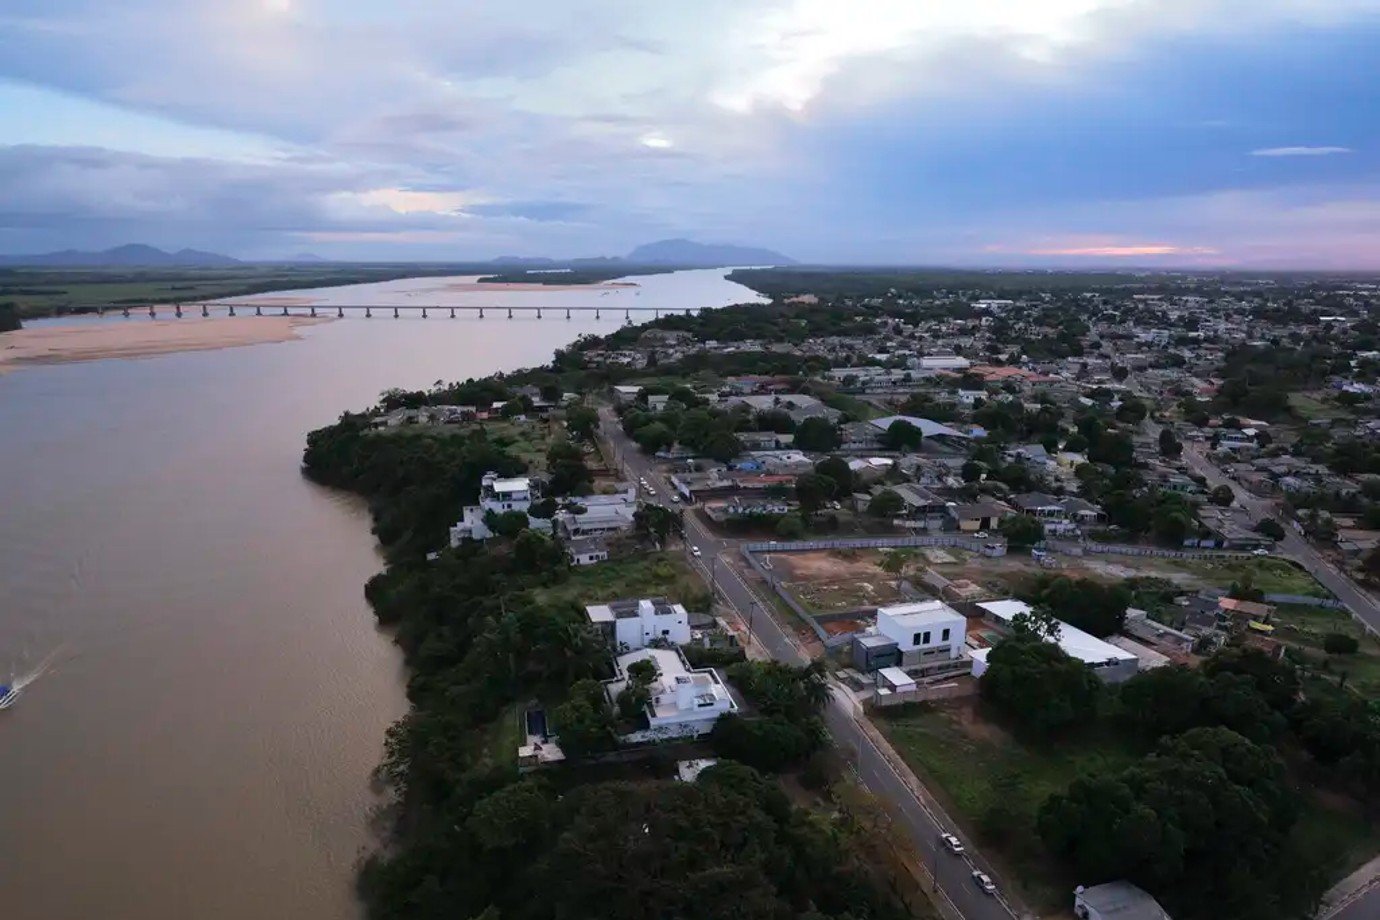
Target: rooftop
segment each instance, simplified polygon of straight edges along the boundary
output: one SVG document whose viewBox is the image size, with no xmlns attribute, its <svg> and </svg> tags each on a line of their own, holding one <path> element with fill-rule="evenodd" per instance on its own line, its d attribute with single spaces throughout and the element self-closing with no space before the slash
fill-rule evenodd
<svg viewBox="0 0 1380 920">
<path fill-rule="evenodd" d="M 881 431 L 886 431 L 893 424 L 898 421 L 905 421 L 919 429 L 924 437 L 946 436 L 951 437 L 968 438 L 970 434 L 925 418 L 901 415 L 893 415 L 871 420 L 868 424 Z"/>
<path fill-rule="evenodd" d="M 610 622 L 616 619 L 629 619 L 647 616 L 672 616 L 684 613 L 684 608 L 663 598 L 650 598 L 648 599 L 623 599 L 611 601 L 604 604 L 587 605 L 585 609 L 591 623 Z"/>
<path fill-rule="evenodd" d="M 962 615 L 944 602 L 936 600 L 926 601 L 879 607 L 877 612 L 879 617 L 885 615 L 904 628 L 912 628 L 952 621 L 956 619 L 963 619 Z"/>
<path fill-rule="evenodd" d="M 1099 664 L 1114 660 L 1119 661 L 1138 660 L 1136 655 L 1102 640 L 1080 629 L 1060 621 L 1060 630 L 1057 643 L 1065 653 L 1074 658 L 1089 664 Z M 1008 625 L 1016 615 L 1030 612 L 1032 608 L 1022 601 L 1010 599 L 978 603 L 977 606 Z"/>
<path fill-rule="evenodd" d="M 1171 920 L 1168 914 L 1151 895 L 1129 882 L 1115 881 L 1076 891 L 1076 899 L 1099 914 L 1105 920 Z"/>
</svg>

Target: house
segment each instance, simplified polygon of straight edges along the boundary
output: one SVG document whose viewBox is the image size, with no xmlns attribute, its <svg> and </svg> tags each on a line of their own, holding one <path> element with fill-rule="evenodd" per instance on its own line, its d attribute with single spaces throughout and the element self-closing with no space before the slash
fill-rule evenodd
<svg viewBox="0 0 1380 920">
<path fill-rule="evenodd" d="M 488 513 L 527 512 L 540 495 L 537 484 L 531 477 L 501 477 L 493 471 L 484 474 L 481 480 L 479 504 L 462 508 L 462 520 L 450 528 L 450 546 L 455 547 L 467 539 L 484 540 L 494 535 L 485 522 Z M 550 519 L 535 518 L 528 516 L 528 523 L 531 530 L 550 531 L 552 524 Z"/>
<path fill-rule="evenodd" d="M 572 565 L 580 566 L 593 564 L 607 560 L 609 556 L 607 545 L 600 539 L 591 537 L 566 541 L 565 551 Z"/>
<path fill-rule="evenodd" d="M 1170 916 L 1149 893 L 1126 881 L 1115 881 L 1087 888 L 1080 886 L 1075 890 L 1074 915 L 1082 920 L 1171 920 Z"/>
<path fill-rule="evenodd" d="M 1105 683 L 1121 683 L 1139 672 L 1139 658 L 1134 654 L 1095 637 L 1060 620 L 1058 635 L 1049 640 L 1055 642 L 1067 655 L 1086 664 Z M 977 603 L 987 617 L 999 624 L 1009 627 L 1016 616 L 1031 613 L 1030 605 L 1013 599 Z M 973 675 L 980 678 L 986 670 L 989 647 L 972 652 L 974 662 Z"/>
<path fill-rule="evenodd" d="M 789 448 L 794 443 L 794 435 L 789 433 L 780 433 L 769 431 L 744 431 L 737 432 L 737 436 L 744 449 L 750 451 L 771 451 Z"/>
<path fill-rule="evenodd" d="M 903 516 L 914 527 L 935 531 L 942 530 L 948 518 L 948 503 L 925 488 L 912 483 L 903 483 L 890 488 L 900 496 L 905 505 Z"/>
<path fill-rule="evenodd" d="M 900 665 L 901 656 L 897 642 L 884 635 L 876 633 L 867 633 L 855 636 L 852 646 L 852 658 L 854 668 L 863 673 L 871 673 L 885 668 Z"/>
<path fill-rule="evenodd" d="M 780 394 L 778 395 L 747 395 L 732 397 L 726 400 L 724 404 L 726 408 L 731 409 L 737 406 L 746 406 L 755 413 L 762 412 L 779 411 L 784 412 L 797 424 L 809 418 L 822 418 L 834 423 L 843 413 L 823 404 L 818 398 L 805 394 Z"/>
<path fill-rule="evenodd" d="M 584 509 L 581 514 L 568 510 L 558 511 L 553 518 L 556 530 L 564 539 L 571 540 L 593 537 L 606 537 L 634 530 L 636 506 L 635 502 L 585 504 L 583 498 L 574 498 Z"/>
<path fill-rule="evenodd" d="M 876 632 L 895 644 L 903 666 L 935 659 L 955 660 L 961 656 L 966 639 L 966 618 L 942 601 L 932 600 L 877 608 Z"/>
<path fill-rule="evenodd" d="M 1224 596 L 1217 601 L 1218 623 L 1223 626 L 1236 625 L 1247 625 L 1251 623 L 1268 624 L 1276 611 L 1275 607 L 1269 604 L 1247 601 Z"/>
<path fill-rule="evenodd" d="M 615 404 L 620 406 L 627 405 L 636 402 L 643 389 L 641 385 L 613 385 L 612 392 Z"/>
<path fill-rule="evenodd" d="M 884 448 L 882 432 L 870 422 L 860 421 L 843 424 L 840 428 L 840 446 L 843 451 L 874 451 Z"/>
<path fill-rule="evenodd" d="M 932 420 L 920 417 L 900 415 L 893 415 L 870 420 L 866 423 L 875 429 L 879 434 L 884 433 L 895 423 L 899 421 L 904 421 L 920 430 L 924 438 L 948 437 L 952 438 L 967 439 L 971 437 L 970 433 L 953 428 Z"/>
<path fill-rule="evenodd" d="M 681 645 L 690 642 L 691 636 L 688 613 L 682 604 L 668 602 L 662 598 L 614 600 L 605 604 L 588 605 L 585 609 L 587 618 L 613 649 L 642 650 L 653 642 Z"/>
<path fill-rule="evenodd" d="M 1037 492 L 1014 495 L 1010 501 L 1018 510 L 1039 520 L 1047 534 L 1075 532 L 1080 526 L 1092 526 L 1105 517 L 1100 508 L 1080 498 L 1071 496 L 1054 496 Z"/>
<path fill-rule="evenodd" d="M 617 656 L 615 660 L 616 677 L 603 683 L 609 702 L 616 705 L 618 696 L 628 683 L 628 668 L 636 662 L 651 661 L 657 673 L 648 689 L 650 698 L 642 714 L 647 726 L 624 735 L 621 740 L 630 743 L 702 736 L 709 733 L 722 715 L 738 711 L 738 706 L 717 671 L 711 668 L 691 669 L 679 649 L 644 648 Z"/>
<path fill-rule="evenodd" d="M 995 530 L 1003 518 L 1013 513 L 1009 507 L 995 502 L 981 502 L 972 504 L 946 504 L 946 513 L 954 528 L 964 533 L 974 533 Z"/>
</svg>

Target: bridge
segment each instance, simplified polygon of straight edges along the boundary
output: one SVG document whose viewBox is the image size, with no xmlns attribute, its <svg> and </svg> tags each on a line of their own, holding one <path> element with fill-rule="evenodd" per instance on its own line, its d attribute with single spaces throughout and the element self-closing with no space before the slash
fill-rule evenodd
<svg viewBox="0 0 1380 920">
<path fill-rule="evenodd" d="M 311 304 L 291 305 L 260 303 L 249 301 L 199 301 L 190 303 L 151 304 L 146 307 L 132 307 L 128 305 L 96 305 L 93 309 L 99 315 L 117 311 L 127 318 L 135 312 L 146 313 L 151 318 L 157 318 L 160 310 L 182 319 L 185 313 L 199 311 L 202 317 L 210 317 L 214 312 L 229 315 L 331 316 L 344 319 L 347 312 L 370 319 L 376 314 L 387 316 L 390 311 L 395 319 L 406 313 L 425 319 L 434 315 L 454 319 L 459 314 L 472 314 L 483 320 L 488 315 L 513 319 L 516 314 L 534 314 L 538 320 L 548 314 L 572 319 L 575 314 L 601 319 L 604 312 L 614 316 L 622 312 L 625 322 L 631 323 L 633 313 L 650 314 L 652 318 L 679 313 L 690 315 L 698 313 L 702 308 L 686 308 L 676 309 L 652 306 L 571 305 L 567 306 L 400 304 Z"/>
</svg>

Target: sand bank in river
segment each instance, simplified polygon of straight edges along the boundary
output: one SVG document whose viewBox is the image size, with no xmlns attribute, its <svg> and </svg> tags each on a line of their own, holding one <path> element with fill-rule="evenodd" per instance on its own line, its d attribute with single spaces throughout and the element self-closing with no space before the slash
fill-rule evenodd
<svg viewBox="0 0 1380 920">
<path fill-rule="evenodd" d="M 296 327 L 322 322 L 329 322 L 329 318 L 245 316 L 207 319 L 131 320 L 114 322 L 107 320 L 80 321 L 69 324 L 31 327 L 0 335 L 0 375 L 21 366 L 137 357 L 285 341 L 299 338 Z"/>
<path fill-rule="evenodd" d="M 449 291 L 560 291 L 627 288 L 640 286 L 634 282 L 602 282 L 581 284 L 577 283 L 564 283 L 544 284 L 536 282 L 494 282 L 463 281 L 447 283 L 442 289 Z"/>
</svg>

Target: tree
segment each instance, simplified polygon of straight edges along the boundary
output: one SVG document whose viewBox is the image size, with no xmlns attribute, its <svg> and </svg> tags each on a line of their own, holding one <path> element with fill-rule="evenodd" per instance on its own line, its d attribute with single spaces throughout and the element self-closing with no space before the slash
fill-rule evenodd
<svg viewBox="0 0 1380 920">
<path fill-rule="evenodd" d="M 1044 539 L 1043 525 L 1034 517 L 1023 514 L 1015 514 L 1002 519 L 998 528 L 1011 547 L 1019 549 L 1031 547 Z"/>
<path fill-rule="evenodd" d="M 847 461 L 837 456 L 831 456 L 815 464 L 815 472 L 827 477 L 836 482 L 836 490 L 834 498 L 840 499 L 852 494 L 854 487 L 854 475 Z"/>
<path fill-rule="evenodd" d="M 833 479 L 816 473 L 804 473 L 797 477 L 795 484 L 796 497 L 805 515 L 811 515 L 816 511 L 837 492 L 837 485 Z"/>
<path fill-rule="evenodd" d="M 569 754 L 578 755 L 606 749 L 613 744 L 613 716 L 601 683 L 591 679 L 586 679 L 578 682 L 570 688 L 568 699 L 553 711 L 553 728 L 557 732 L 561 746 Z"/>
<path fill-rule="evenodd" d="M 804 420 L 796 427 L 794 444 L 799 450 L 815 453 L 824 453 L 837 449 L 840 443 L 837 426 L 826 418 L 812 417 Z"/>
<path fill-rule="evenodd" d="M 801 762 L 818 748 L 819 742 L 802 728 L 783 717 L 744 718 L 734 714 L 726 714 L 718 720 L 711 734 L 710 739 L 716 753 L 766 772 L 780 772 Z"/>
<path fill-rule="evenodd" d="M 1328 654 L 1349 655 L 1357 653 L 1359 649 L 1359 641 L 1355 636 L 1333 632 L 1325 635 L 1324 640 L 1324 649 Z"/>
<path fill-rule="evenodd" d="M 1068 656 L 1055 644 L 1030 637 L 1014 636 L 1001 642 L 989 652 L 987 669 L 980 681 L 982 698 L 1010 719 L 1012 724 L 1035 735 L 1048 736 L 1081 724 L 1089 724 L 1095 717 L 1102 688 L 1098 678 L 1083 663 Z"/>
<path fill-rule="evenodd" d="M 484 517 L 485 526 L 496 535 L 509 538 L 514 537 L 528 528 L 529 524 L 528 516 L 525 512 L 519 511 L 496 512 L 486 511 Z"/>
<path fill-rule="evenodd" d="M 903 419 L 897 419 L 884 432 L 882 441 L 886 448 L 903 452 L 917 450 L 923 442 L 923 433 L 920 428 Z"/>
<path fill-rule="evenodd" d="M 915 557 L 912 551 L 901 549 L 893 549 L 882 558 L 880 565 L 883 571 L 896 576 L 898 592 L 900 589 L 900 584 L 908 567 L 913 563 Z"/>
<path fill-rule="evenodd" d="M 622 718 L 630 720 L 636 718 L 644 712 L 650 700 L 649 688 L 657 676 L 657 666 L 652 660 L 644 658 L 631 663 L 626 669 L 627 679 L 625 685 L 616 698 L 616 703 L 619 714 Z"/>
<path fill-rule="evenodd" d="M 11 331 L 15 331 L 21 328 L 22 324 L 16 303 L 11 302 L 0 303 L 0 333 Z"/>
<path fill-rule="evenodd" d="M 981 481 L 987 469 L 985 464 L 973 459 L 969 459 L 962 464 L 961 469 L 961 477 L 965 483 L 975 483 Z"/>
<path fill-rule="evenodd" d="M 1224 484 L 1215 487 L 1209 494 L 1209 501 L 1216 505 L 1223 507 L 1228 507 L 1233 503 L 1234 497 L 1231 488 Z"/>
<path fill-rule="evenodd" d="M 788 514 L 781 517 L 775 528 L 776 535 L 785 540 L 797 540 L 805 535 L 805 526 L 800 516 L 796 514 Z"/>
<path fill-rule="evenodd" d="M 1362 568 L 1367 574 L 1373 578 L 1380 578 L 1380 547 L 1379 545 L 1366 553 L 1362 560 Z"/>
<path fill-rule="evenodd" d="M 1287 713 L 1294 705 L 1300 691 L 1300 680 L 1296 668 L 1286 660 L 1276 660 L 1258 649 L 1247 646 L 1227 646 L 1203 663 L 1203 672 L 1211 676 L 1221 673 L 1240 674 L 1249 677 L 1270 706 L 1277 711 Z"/>
<path fill-rule="evenodd" d="M 905 508 L 905 503 L 900 494 L 890 489 L 882 489 L 869 500 L 867 507 L 868 514 L 875 517 L 886 519 L 891 519 L 901 514 Z"/>
<path fill-rule="evenodd" d="M 675 441 L 674 435 L 669 427 L 661 422 L 651 422 L 634 431 L 632 437 L 639 446 L 645 453 L 654 454 L 671 447 Z"/>
<path fill-rule="evenodd" d="M 567 411 L 566 418 L 566 424 L 567 430 L 572 437 L 580 441 L 592 441 L 595 432 L 598 428 L 599 418 L 596 409 L 584 406 L 574 406 Z"/>
<path fill-rule="evenodd" d="M 1187 512 L 1179 507 L 1166 503 L 1158 506 L 1152 514 L 1152 529 L 1155 537 L 1160 543 L 1172 546 L 1182 546 L 1193 526 L 1193 521 Z"/>
<path fill-rule="evenodd" d="M 1138 426 L 1148 416 L 1148 408 L 1142 400 L 1134 397 L 1127 397 L 1116 410 L 1116 417 L 1119 422 Z"/>
<path fill-rule="evenodd" d="M 636 510 L 633 517 L 635 530 L 644 539 L 662 543 L 666 540 L 670 533 L 680 531 L 680 516 L 674 511 L 661 505 L 649 504 L 642 504 Z"/>
<path fill-rule="evenodd" d="M 1276 520 L 1270 517 L 1264 517 L 1256 525 L 1254 529 L 1263 535 L 1277 541 L 1285 539 L 1286 533 L 1284 527 Z"/>
<path fill-rule="evenodd" d="M 569 441 L 557 440 L 550 445 L 547 452 L 547 491 L 554 496 L 587 494 L 593 485 L 593 475 L 585 463 L 583 449 Z"/>
<path fill-rule="evenodd" d="M 1182 453 L 1182 444 L 1170 427 L 1163 427 L 1160 431 L 1158 440 L 1160 456 L 1170 459 L 1178 458 Z"/>
<path fill-rule="evenodd" d="M 703 446 L 703 452 L 715 460 L 726 463 L 742 453 L 743 445 L 736 435 L 730 431 L 719 429 L 709 435 Z"/>
<path fill-rule="evenodd" d="M 1038 608 L 1042 607 L 1054 611 L 1061 620 L 1099 637 L 1106 637 L 1119 631 L 1124 623 L 1125 613 L 1132 600 L 1131 591 L 1123 584 L 1105 584 L 1093 579 L 1074 579 L 1061 575 L 1042 575 L 1036 578 L 1030 590 L 1023 594 L 1023 598 Z"/>
</svg>

